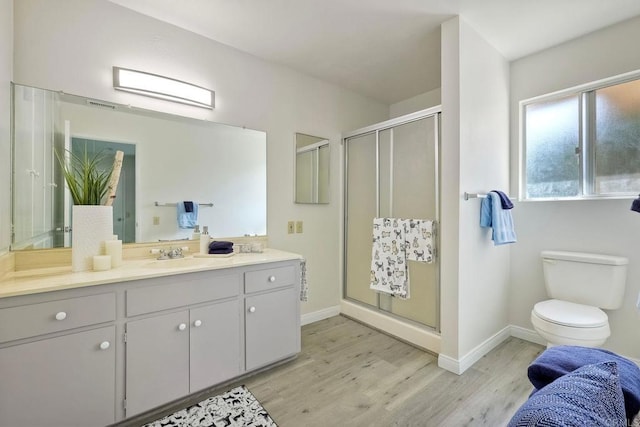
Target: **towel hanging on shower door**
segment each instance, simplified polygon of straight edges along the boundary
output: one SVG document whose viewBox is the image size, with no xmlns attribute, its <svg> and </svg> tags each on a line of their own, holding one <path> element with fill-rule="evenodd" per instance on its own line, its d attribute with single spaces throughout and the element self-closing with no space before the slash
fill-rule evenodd
<svg viewBox="0 0 640 427">
<path fill-rule="evenodd" d="M 433 250 L 433 230 L 434 222 L 430 220 L 390 218 L 373 218 L 373 237 L 370 288 L 377 291 L 389 294 L 405 299 L 410 298 L 408 261 L 433 262 L 434 257 Z"/>
<path fill-rule="evenodd" d="M 370 285 L 371 289 L 405 299 L 409 298 L 409 288 L 405 249 L 405 229 L 402 220 L 395 218 L 373 218 L 373 240 Z"/>
</svg>

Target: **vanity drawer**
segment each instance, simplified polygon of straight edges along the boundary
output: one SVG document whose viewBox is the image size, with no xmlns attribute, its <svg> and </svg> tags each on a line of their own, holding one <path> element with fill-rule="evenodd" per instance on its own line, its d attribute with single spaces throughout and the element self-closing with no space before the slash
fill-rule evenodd
<svg viewBox="0 0 640 427">
<path fill-rule="evenodd" d="M 224 276 L 210 277 L 180 278 L 180 276 L 174 276 L 169 283 L 158 283 L 148 286 L 127 290 L 126 295 L 126 313 L 127 317 L 195 304 L 232 297 L 239 295 L 240 275 L 226 275 Z"/>
<path fill-rule="evenodd" d="M 296 279 L 295 268 L 291 266 L 283 267 L 247 272 L 245 274 L 245 292 L 249 293 L 272 289 L 278 287 L 286 286 L 295 284 Z"/>
<path fill-rule="evenodd" d="M 116 316 L 116 310 L 115 293 L 102 294 L 68 299 L 0 309 L 0 342 L 4 342 L 36 336 L 100 323 L 114 321 Z"/>
</svg>

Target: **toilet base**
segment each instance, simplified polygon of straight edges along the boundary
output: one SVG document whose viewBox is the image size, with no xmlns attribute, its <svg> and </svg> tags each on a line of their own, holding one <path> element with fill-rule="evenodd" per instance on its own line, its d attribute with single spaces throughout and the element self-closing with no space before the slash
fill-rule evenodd
<svg viewBox="0 0 640 427">
<path fill-rule="evenodd" d="M 546 332 L 534 328 L 538 334 L 547 342 L 547 348 L 554 347 L 552 346 L 566 345 L 588 347 L 600 347 L 606 342 L 606 338 L 602 339 L 584 340 L 578 340 L 546 333 Z"/>
<path fill-rule="evenodd" d="M 532 312 L 531 321 L 535 331 L 548 343 L 547 347 L 558 345 L 568 345 L 588 347 L 600 347 L 605 343 L 610 334 L 609 324 L 593 328 L 575 328 L 551 323 L 541 319 Z"/>
</svg>

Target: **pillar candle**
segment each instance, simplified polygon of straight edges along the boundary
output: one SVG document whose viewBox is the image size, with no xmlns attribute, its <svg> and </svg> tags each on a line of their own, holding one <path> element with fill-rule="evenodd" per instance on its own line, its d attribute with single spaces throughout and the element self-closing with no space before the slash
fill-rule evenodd
<svg viewBox="0 0 640 427">
<path fill-rule="evenodd" d="M 111 256 L 111 267 L 117 267 L 122 264 L 122 240 L 108 240 L 104 242 L 105 248 L 105 254 Z"/>
<path fill-rule="evenodd" d="M 112 259 L 110 255 L 95 255 L 97 256 L 93 256 L 93 270 L 96 271 L 105 271 L 111 269 Z"/>
</svg>

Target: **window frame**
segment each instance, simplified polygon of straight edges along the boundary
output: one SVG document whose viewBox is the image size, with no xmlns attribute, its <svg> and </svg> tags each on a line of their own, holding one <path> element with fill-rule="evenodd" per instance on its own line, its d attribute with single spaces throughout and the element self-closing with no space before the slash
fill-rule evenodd
<svg viewBox="0 0 640 427">
<path fill-rule="evenodd" d="M 533 201 L 557 201 L 632 199 L 637 197 L 638 192 L 630 192 L 611 194 L 595 194 L 595 144 L 592 136 L 595 132 L 595 92 L 600 89 L 630 82 L 640 80 L 640 69 L 630 72 L 538 96 L 519 101 L 518 119 L 519 123 L 518 135 L 519 141 L 518 148 L 519 156 L 518 160 L 519 166 L 518 183 L 519 195 L 518 200 L 526 202 Z M 575 148 L 580 149 L 579 158 L 579 195 L 566 197 L 527 197 L 526 164 L 526 107 L 529 105 L 578 95 L 579 104 L 578 108 L 579 126 L 578 135 L 580 146 Z"/>
</svg>

